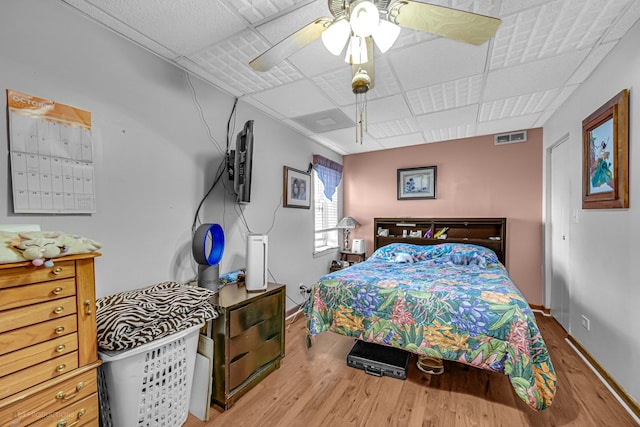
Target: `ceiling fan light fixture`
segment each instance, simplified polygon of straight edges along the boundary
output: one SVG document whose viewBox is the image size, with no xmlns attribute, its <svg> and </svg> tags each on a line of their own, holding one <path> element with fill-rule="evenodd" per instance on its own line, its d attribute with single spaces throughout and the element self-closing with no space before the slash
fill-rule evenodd
<svg viewBox="0 0 640 427">
<path fill-rule="evenodd" d="M 382 18 L 372 34 L 373 39 L 381 53 L 384 53 L 390 49 L 393 45 L 399 36 L 401 30 L 400 26 L 393 23 Z"/>
<path fill-rule="evenodd" d="M 349 64 L 363 64 L 368 62 L 368 58 L 366 42 L 364 37 L 352 36 L 348 45 L 345 58 L 345 62 Z"/>
<path fill-rule="evenodd" d="M 378 25 L 380 18 L 379 11 L 375 4 L 370 1 L 360 1 L 351 9 L 350 20 L 351 28 L 354 34 L 361 37 L 366 37 L 371 35 Z"/>
<path fill-rule="evenodd" d="M 349 23 L 346 19 L 339 19 L 334 22 L 322 33 L 321 38 L 326 49 L 333 55 L 338 56 L 341 54 L 348 39 L 351 31 Z"/>
</svg>

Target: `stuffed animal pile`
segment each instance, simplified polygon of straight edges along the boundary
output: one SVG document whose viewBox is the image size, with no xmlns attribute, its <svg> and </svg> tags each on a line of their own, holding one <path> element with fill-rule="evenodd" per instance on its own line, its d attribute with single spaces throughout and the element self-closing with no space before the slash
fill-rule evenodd
<svg viewBox="0 0 640 427">
<path fill-rule="evenodd" d="M 39 266 L 44 265 L 48 267 L 54 266 L 52 259 L 57 257 L 75 254 L 88 253 L 99 250 L 102 246 L 100 243 L 82 236 L 70 234 L 58 231 L 42 231 L 14 232 L 0 231 L 0 263 L 9 263 L 30 260 L 34 266 Z"/>
</svg>

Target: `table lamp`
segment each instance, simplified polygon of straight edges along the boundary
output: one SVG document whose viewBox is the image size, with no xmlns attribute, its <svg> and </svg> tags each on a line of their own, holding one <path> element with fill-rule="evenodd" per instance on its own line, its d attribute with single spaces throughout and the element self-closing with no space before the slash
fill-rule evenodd
<svg viewBox="0 0 640 427">
<path fill-rule="evenodd" d="M 350 229 L 354 229 L 360 225 L 354 218 L 348 216 L 344 217 L 337 223 L 336 228 L 340 228 L 344 230 L 344 249 L 342 250 L 349 251 L 349 237 Z"/>
</svg>

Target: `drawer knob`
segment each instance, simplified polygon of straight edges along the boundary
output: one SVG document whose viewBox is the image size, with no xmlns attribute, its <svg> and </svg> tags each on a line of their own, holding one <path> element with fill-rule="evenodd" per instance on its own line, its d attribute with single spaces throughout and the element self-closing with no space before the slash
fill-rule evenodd
<svg viewBox="0 0 640 427">
<path fill-rule="evenodd" d="M 63 292 L 63 288 L 59 286 L 55 288 L 54 287 L 53 294 L 58 295 Z"/>
<path fill-rule="evenodd" d="M 59 306 L 55 308 L 54 311 L 55 314 L 60 314 L 64 311 L 64 307 L 63 306 Z"/>
<path fill-rule="evenodd" d="M 68 395 L 64 391 L 60 391 L 56 394 L 55 398 L 63 401 L 69 400 L 77 396 L 79 393 L 84 387 L 84 382 L 79 382 L 76 386 L 76 391 Z"/>
<path fill-rule="evenodd" d="M 65 350 L 66 346 L 63 344 L 57 346 L 55 351 L 59 353 L 63 352 Z"/>
<path fill-rule="evenodd" d="M 56 335 L 57 334 L 59 335 L 62 334 L 65 330 L 65 328 L 63 326 L 60 326 L 56 327 L 54 331 Z"/>
<path fill-rule="evenodd" d="M 57 424 L 57 427 L 71 427 L 76 425 L 80 423 L 81 419 L 81 417 L 85 415 L 86 411 L 87 410 L 83 408 L 78 411 L 76 421 L 70 424 L 64 419 L 60 420 Z"/>
<path fill-rule="evenodd" d="M 65 370 L 66 369 L 66 365 L 65 364 L 61 364 L 57 366 L 56 369 L 57 372 L 61 372 Z"/>
<path fill-rule="evenodd" d="M 56 267 L 52 272 L 53 274 L 58 275 L 62 272 L 63 269 L 60 267 Z"/>
<path fill-rule="evenodd" d="M 91 315 L 92 313 L 91 305 L 91 301 L 90 300 L 86 300 L 84 301 L 85 311 L 87 315 Z"/>
</svg>

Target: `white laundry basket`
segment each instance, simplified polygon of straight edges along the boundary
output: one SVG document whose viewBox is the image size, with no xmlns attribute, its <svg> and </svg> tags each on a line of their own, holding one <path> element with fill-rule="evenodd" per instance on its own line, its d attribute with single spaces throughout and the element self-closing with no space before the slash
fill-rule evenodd
<svg viewBox="0 0 640 427">
<path fill-rule="evenodd" d="M 203 325 L 198 325 L 129 350 L 117 351 L 100 350 L 98 355 L 102 358 L 109 403 L 113 425 L 119 427 L 180 427 L 187 419 L 200 329 Z"/>
</svg>

